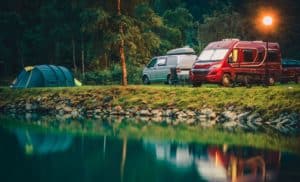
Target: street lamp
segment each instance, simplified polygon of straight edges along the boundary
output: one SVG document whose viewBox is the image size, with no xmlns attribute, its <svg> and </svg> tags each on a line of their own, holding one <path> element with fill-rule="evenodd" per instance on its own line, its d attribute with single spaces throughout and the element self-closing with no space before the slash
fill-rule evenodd
<svg viewBox="0 0 300 182">
<path fill-rule="evenodd" d="M 268 16 L 264 16 L 262 20 L 263 25 L 266 27 L 266 33 L 267 37 L 266 44 L 266 58 L 265 62 L 266 60 L 265 67 L 265 83 L 266 87 L 270 82 L 269 77 L 268 60 L 268 34 L 273 23 L 273 19 L 272 16 L 266 15 Z"/>
<path fill-rule="evenodd" d="M 271 26 L 273 22 L 273 18 L 270 16 L 264 16 L 263 19 L 263 24 L 266 26 Z"/>
</svg>

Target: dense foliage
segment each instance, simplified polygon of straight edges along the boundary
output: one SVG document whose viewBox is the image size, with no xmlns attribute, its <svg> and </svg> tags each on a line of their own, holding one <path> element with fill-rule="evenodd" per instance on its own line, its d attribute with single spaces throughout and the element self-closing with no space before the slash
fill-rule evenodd
<svg viewBox="0 0 300 182">
<path fill-rule="evenodd" d="M 259 32 L 254 22 L 261 7 L 268 7 L 276 11 L 281 21 L 277 28 L 267 39 L 279 42 L 283 50 L 283 56 L 299 59 L 300 55 L 299 50 L 300 44 L 295 41 L 300 40 L 299 30 L 300 26 L 297 20 L 297 8 L 299 3 L 292 1 L 277 0 L 270 2 L 256 2 L 248 0 L 242 2 L 237 0 L 216 0 L 212 1 L 200 0 L 122 0 L 122 16 L 117 16 L 117 0 L 106 1 L 102 0 L 12 0 L 8 1 L 1 1 L 0 12 L 0 73 L 1 79 L 14 77 L 24 66 L 39 64 L 52 64 L 63 65 L 73 70 L 77 76 L 82 77 L 82 73 L 86 71 L 86 81 L 91 81 L 100 84 L 104 84 L 106 79 L 116 81 L 121 78 L 119 50 L 119 40 L 124 38 L 126 62 L 129 67 L 128 79 L 130 83 L 136 83 L 140 75 L 139 72 L 152 56 L 163 54 L 170 49 L 187 45 L 193 47 L 198 53 L 208 42 L 231 37 L 251 40 L 256 39 L 266 39 L 265 35 Z M 119 23 L 123 24 L 124 35 L 119 35 Z"/>
</svg>

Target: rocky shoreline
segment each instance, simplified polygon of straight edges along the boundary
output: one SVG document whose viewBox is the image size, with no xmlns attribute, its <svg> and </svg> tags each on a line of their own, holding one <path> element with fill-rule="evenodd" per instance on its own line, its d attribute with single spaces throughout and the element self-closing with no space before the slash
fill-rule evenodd
<svg viewBox="0 0 300 182">
<path fill-rule="evenodd" d="M 66 119 L 71 118 L 75 119 L 82 118 L 89 118 L 98 119 L 110 117 L 115 119 L 126 118 L 134 118 L 138 121 L 154 122 L 157 123 L 165 122 L 171 125 L 185 124 L 192 125 L 199 125 L 202 127 L 220 127 L 226 130 L 231 131 L 238 129 L 249 131 L 256 131 L 268 129 L 271 129 L 287 135 L 292 134 L 299 134 L 300 128 L 300 113 L 292 112 L 291 113 L 285 112 L 281 113 L 276 117 L 267 120 L 263 118 L 262 114 L 258 113 L 253 109 L 249 108 L 245 110 L 238 109 L 233 106 L 228 107 L 221 110 L 215 110 L 211 108 L 205 108 L 197 110 L 179 109 L 173 107 L 157 108 L 147 108 L 147 105 L 132 107 L 129 108 L 125 106 L 111 104 L 113 99 L 110 95 L 105 97 L 100 101 L 95 99 L 93 102 L 88 104 L 84 102 L 84 99 L 75 99 L 73 100 L 55 95 L 50 97 L 37 97 L 25 100 L 23 99 L 5 105 L 0 107 L 0 113 L 11 114 L 27 114 L 34 113 L 45 114 Z"/>
</svg>

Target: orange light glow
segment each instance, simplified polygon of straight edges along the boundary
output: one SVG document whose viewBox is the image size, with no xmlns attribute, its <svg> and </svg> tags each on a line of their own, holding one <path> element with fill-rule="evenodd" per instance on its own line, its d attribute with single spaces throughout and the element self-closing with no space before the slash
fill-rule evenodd
<svg viewBox="0 0 300 182">
<path fill-rule="evenodd" d="M 263 34 L 273 34 L 277 31 L 279 26 L 280 26 L 280 13 L 278 10 L 271 8 L 262 7 L 262 8 L 257 9 L 256 17 L 253 22 L 258 31 L 259 32 Z"/>
<path fill-rule="evenodd" d="M 263 20 L 263 24 L 267 26 L 271 26 L 273 22 L 273 18 L 270 16 L 264 16 Z"/>
</svg>

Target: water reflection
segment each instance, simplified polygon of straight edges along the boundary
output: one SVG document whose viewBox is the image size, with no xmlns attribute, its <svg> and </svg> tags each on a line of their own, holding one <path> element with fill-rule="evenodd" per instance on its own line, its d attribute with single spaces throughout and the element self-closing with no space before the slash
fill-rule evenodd
<svg viewBox="0 0 300 182">
<path fill-rule="evenodd" d="M 209 180 L 220 181 L 228 180 L 235 181 L 268 181 L 276 179 L 278 173 L 278 169 L 280 164 L 280 152 L 272 151 L 267 151 L 257 150 L 249 148 L 241 148 L 233 147 L 229 148 L 223 145 L 223 150 L 219 147 L 214 146 L 212 147 L 208 147 L 207 154 L 208 157 L 205 159 L 196 159 L 197 169 L 199 174 Z"/>
<path fill-rule="evenodd" d="M 189 146 L 190 145 L 184 144 L 180 144 L 172 143 L 167 141 L 163 142 L 157 141 L 152 141 L 144 140 L 143 143 L 145 148 L 154 154 L 157 160 L 160 161 L 166 161 L 172 166 L 181 170 L 189 168 L 193 166 L 195 158 L 194 159 L 194 154 L 190 151 Z"/>
<path fill-rule="evenodd" d="M 281 159 L 281 153 L 276 151 L 267 151 L 250 148 L 240 147 L 230 147 L 225 144 L 223 146 L 207 145 L 185 144 L 181 144 L 169 142 L 149 141 L 144 141 L 144 147 L 155 156 L 158 161 L 165 161 L 173 167 L 182 170 L 194 168 L 196 169 L 200 177 L 208 181 L 271 181 L 277 178 Z"/>
<path fill-rule="evenodd" d="M 14 133 L 16 134 L 19 143 L 21 147 L 25 149 L 25 153 L 28 154 L 38 154 L 43 155 L 51 153 L 60 152 L 62 152 L 66 150 L 71 146 L 72 142 L 72 137 L 69 135 L 62 135 L 43 133 L 38 133 L 30 132 L 27 128 L 26 130 L 22 129 L 15 129 Z"/>
<path fill-rule="evenodd" d="M 2 141 L 0 144 L 0 181 L 19 181 L 23 180 L 30 181 L 70 181 L 74 182 L 79 181 L 119 181 L 123 182 L 128 181 L 132 182 L 137 181 L 271 181 L 276 180 L 280 181 L 299 180 L 299 167 L 300 157 L 295 155 L 284 153 L 277 151 L 266 150 L 249 147 L 192 143 L 184 143 L 164 140 L 132 139 L 128 136 L 124 136 L 117 138 L 110 135 L 97 136 L 73 135 L 68 135 L 64 133 L 56 133 L 36 131 L 29 128 L 18 128 L 4 129 L 0 127 L 0 137 Z M 32 146 L 31 152 L 28 146 Z"/>
</svg>

